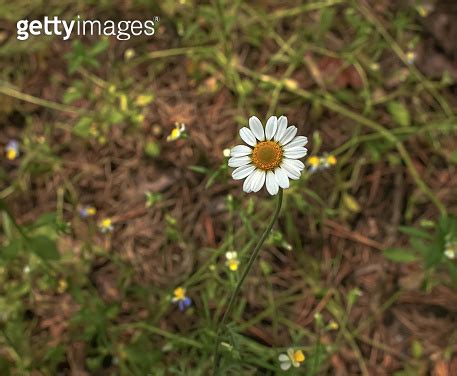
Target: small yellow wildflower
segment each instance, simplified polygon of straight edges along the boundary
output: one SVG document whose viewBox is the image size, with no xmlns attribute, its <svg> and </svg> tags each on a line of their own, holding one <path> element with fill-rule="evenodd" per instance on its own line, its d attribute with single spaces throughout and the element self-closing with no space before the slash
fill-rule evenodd
<svg viewBox="0 0 457 376">
<path fill-rule="evenodd" d="M 316 156 L 310 156 L 312 157 L 308 158 L 308 163 L 311 165 L 309 166 L 317 167 L 320 163 L 320 158 Z"/>
<path fill-rule="evenodd" d="M 128 60 L 132 59 L 135 55 L 135 51 L 131 48 L 130 48 L 126 50 L 124 54 L 124 59 L 128 61 Z"/>
<path fill-rule="evenodd" d="M 154 100 L 154 96 L 152 95 L 140 95 L 136 98 L 135 103 L 137 106 L 142 107 L 146 106 L 151 103 Z"/>
<path fill-rule="evenodd" d="M 309 166 L 309 171 L 312 173 L 329 168 L 337 163 L 337 160 L 335 156 L 324 153 L 322 156 L 312 156 L 308 158 L 307 162 L 310 167 Z"/>
<path fill-rule="evenodd" d="M 183 311 L 188 307 L 190 306 L 192 302 L 190 298 L 186 296 L 186 289 L 182 287 L 179 287 L 174 290 L 174 297 L 172 298 L 172 302 L 174 303 L 178 303 L 178 306 L 179 310 Z"/>
<path fill-rule="evenodd" d="M 143 114 L 137 114 L 134 118 L 135 121 L 140 124 L 141 123 L 143 123 L 145 119 L 145 115 Z"/>
<path fill-rule="evenodd" d="M 329 330 L 338 330 L 339 328 L 339 327 L 338 323 L 333 320 L 332 320 L 328 323 L 327 328 Z"/>
<path fill-rule="evenodd" d="M 105 233 L 112 232 L 114 228 L 113 229 L 112 220 L 109 218 L 104 218 L 106 219 L 102 219 L 99 223 L 99 228 L 100 232 Z"/>
<path fill-rule="evenodd" d="M 179 287 L 174 290 L 174 299 L 179 300 L 183 299 L 185 296 L 185 294 L 186 290 L 184 288 L 180 287 Z"/>
<path fill-rule="evenodd" d="M 15 160 L 19 155 L 19 145 L 17 141 L 15 140 L 10 140 L 6 146 L 6 158 L 9 160 Z"/>
<path fill-rule="evenodd" d="M 61 293 L 65 292 L 68 286 L 68 285 L 66 281 L 67 280 L 61 279 L 58 281 L 58 285 L 57 289 L 58 293 L 63 294 Z"/>
<path fill-rule="evenodd" d="M 417 54 L 413 51 L 408 51 L 406 54 L 406 58 L 409 65 L 410 63 L 410 65 L 414 63 L 417 57 Z"/>
<path fill-rule="evenodd" d="M 304 362 L 305 358 L 305 357 L 304 353 L 300 350 L 295 351 L 294 349 L 290 348 L 289 347 L 286 354 L 280 354 L 278 358 L 280 362 L 280 366 L 282 370 L 288 370 L 292 365 L 296 368 L 297 368 Z"/>
<path fill-rule="evenodd" d="M 416 6 L 416 9 L 418 13 L 420 16 L 425 18 L 426 17 L 434 10 L 433 4 L 426 2 L 425 3 L 420 5 Z"/>
<path fill-rule="evenodd" d="M 117 89 L 115 85 L 110 85 L 108 88 L 108 90 L 109 94 L 114 95 L 116 93 Z"/>
<path fill-rule="evenodd" d="M 326 158 L 326 163 L 331 166 L 335 165 L 337 162 L 337 161 L 336 157 L 332 155 L 328 155 Z"/>
<path fill-rule="evenodd" d="M 376 62 L 374 62 L 370 64 L 370 69 L 374 71 L 379 71 L 380 67 L 380 64 Z"/>
<path fill-rule="evenodd" d="M 237 252 L 233 251 L 231 252 L 226 252 L 225 256 L 226 258 L 226 266 L 232 271 L 237 271 L 240 263 L 238 259 L 238 257 Z"/>
<path fill-rule="evenodd" d="M 94 138 L 99 136 L 100 132 L 99 133 L 98 127 L 96 123 L 92 123 L 89 129 L 89 132 L 90 136 L 94 137 Z"/>
<path fill-rule="evenodd" d="M 95 216 L 96 212 L 97 212 L 95 207 L 91 206 L 85 206 L 79 209 L 80 216 L 83 218 L 86 218 Z"/>
<path fill-rule="evenodd" d="M 230 157 L 230 150 L 231 149 L 227 148 L 223 150 L 223 156 L 226 158 Z"/>
<path fill-rule="evenodd" d="M 181 123 L 175 123 L 175 127 L 171 132 L 169 136 L 167 136 L 167 140 L 168 142 L 175 141 L 177 140 L 185 137 L 186 128 L 185 124 Z"/>
</svg>

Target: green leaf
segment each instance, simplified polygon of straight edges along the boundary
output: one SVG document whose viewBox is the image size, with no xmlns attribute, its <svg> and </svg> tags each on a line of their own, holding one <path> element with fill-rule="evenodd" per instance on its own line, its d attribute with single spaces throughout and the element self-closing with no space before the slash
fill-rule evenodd
<svg viewBox="0 0 457 376">
<path fill-rule="evenodd" d="M 416 237 L 430 240 L 434 237 L 429 233 L 423 230 L 418 229 L 413 227 L 405 226 L 399 226 L 399 231 L 412 237 Z"/>
<path fill-rule="evenodd" d="M 410 241 L 413 250 L 419 253 L 425 258 L 429 257 L 428 256 L 432 251 L 432 246 L 428 243 L 424 243 L 422 239 L 416 238 L 412 238 Z"/>
<path fill-rule="evenodd" d="M 107 121 L 109 124 L 117 124 L 123 121 L 124 117 L 123 113 L 114 109 L 110 109 L 109 112 L 108 116 Z"/>
<path fill-rule="evenodd" d="M 6 259 L 11 259 L 15 257 L 20 251 L 22 247 L 22 242 L 18 239 L 14 239 L 6 246 L 0 248 L 0 257 Z"/>
<path fill-rule="evenodd" d="M 35 221 L 33 224 L 33 228 L 37 228 L 43 226 L 49 226 L 56 227 L 57 219 L 57 214 L 54 212 L 47 212 L 49 213 L 44 213 L 39 216 Z"/>
<path fill-rule="evenodd" d="M 109 46 L 109 42 L 108 38 L 102 38 L 91 47 L 88 54 L 91 56 L 95 56 L 106 50 Z"/>
<path fill-rule="evenodd" d="M 388 103 L 387 108 L 387 109 L 392 116 L 394 121 L 399 125 L 403 127 L 407 127 L 410 126 L 411 121 L 410 114 L 406 106 L 400 102 L 394 101 Z"/>
<path fill-rule="evenodd" d="M 215 181 L 216 181 L 217 177 L 221 174 L 222 170 L 221 168 L 220 168 L 215 171 L 215 172 L 211 174 L 205 186 L 205 190 L 206 189 L 210 188 Z"/>
<path fill-rule="evenodd" d="M 206 174 L 208 173 L 208 169 L 204 167 L 200 166 L 197 166 L 193 165 L 194 166 L 189 166 L 188 169 L 194 172 L 200 173 L 202 174 Z"/>
<path fill-rule="evenodd" d="M 82 116 L 77 122 L 73 128 L 73 133 L 80 137 L 89 138 L 91 134 L 91 132 L 92 118 L 86 116 Z"/>
<path fill-rule="evenodd" d="M 63 98 L 63 103 L 68 104 L 69 104 L 81 98 L 83 93 L 76 88 L 75 87 L 71 87 L 64 93 Z"/>
<path fill-rule="evenodd" d="M 321 13 L 319 24 L 319 31 L 320 35 L 324 35 L 331 27 L 333 23 L 335 14 L 335 10 L 332 8 L 325 8 Z"/>
<path fill-rule="evenodd" d="M 152 141 L 148 141 L 145 145 L 144 149 L 144 153 L 149 157 L 154 158 L 159 156 L 160 154 L 160 145 L 158 142 Z"/>
<path fill-rule="evenodd" d="M 61 259 L 55 242 L 49 238 L 45 236 L 40 235 L 28 239 L 27 245 L 30 250 L 38 256 L 44 260 L 49 261 L 53 261 Z"/>
<path fill-rule="evenodd" d="M 394 262 L 401 263 L 405 263 L 412 262 L 417 260 L 417 256 L 416 256 L 406 249 L 396 248 L 389 248 L 385 250 L 384 249 L 383 253 L 386 258 Z"/>
</svg>

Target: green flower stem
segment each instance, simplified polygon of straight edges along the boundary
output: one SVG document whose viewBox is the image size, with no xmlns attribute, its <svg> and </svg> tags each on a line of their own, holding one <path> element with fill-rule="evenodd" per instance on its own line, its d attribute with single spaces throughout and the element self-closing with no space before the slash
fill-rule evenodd
<svg viewBox="0 0 457 376">
<path fill-rule="evenodd" d="M 276 208 L 272 218 L 268 226 L 258 241 L 253 250 L 247 265 L 242 274 L 230 298 L 228 306 L 225 311 L 217 330 L 215 347 L 214 356 L 213 375 L 217 375 L 219 364 L 219 359 L 220 357 L 219 350 L 221 335 L 227 320 L 234 306 L 235 300 L 240 290 L 258 255 L 264 242 L 268 236 L 279 215 L 282 204 L 283 194 L 283 190 L 279 189 Z"/>
</svg>

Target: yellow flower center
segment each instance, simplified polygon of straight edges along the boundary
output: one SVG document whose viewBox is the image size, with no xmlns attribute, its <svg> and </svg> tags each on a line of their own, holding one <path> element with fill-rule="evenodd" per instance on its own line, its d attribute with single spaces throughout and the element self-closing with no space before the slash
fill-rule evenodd
<svg viewBox="0 0 457 376">
<path fill-rule="evenodd" d="M 293 359 L 294 361 L 300 363 L 304 361 L 305 359 L 305 357 L 302 351 L 300 350 L 294 352 Z"/>
<path fill-rule="evenodd" d="M 16 150 L 11 148 L 7 150 L 7 159 L 12 160 L 13 160 L 17 157 L 17 153 Z"/>
<path fill-rule="evenodd" d="M 256 144 L 253 150 L 252 155 L 252 161 L 255 166 L 260 169 L 265 171 L 272 170 L 278 167 L 282 160 L 283 154 L 283 150 L 277 142 L 273 141 L 264 141 Z"/>
<path fill-rule="evenodd" d="M 172 139 L 176 139 L 179 138 L 181 132 L 180 131 L 178 128 L 174 128 L 176 129 L 173 129 L 171 133 L 171 137 Z"/>
<path fill-rule="evenodd" d="M 316 167 L 319 165 L 320 161 L 320 159 L 316 156 L 312 156 L 308 158 L 308 162 L 311 166 Z"/>
<path fill-rule="evenodd" d="M 174 289 L 174 294 L 176 299 L 181 300 L 185 298 L 185 289 L 181 287 Z"/>
<path fill-rule="evenodd" d="M 237 270 L 239 265 L 239 261 L 236 259 L 231 259 L 233 260 L 228 260 L 227 263 L 228 266 L 231 271 L 235 271 Z"/>
<path fill-rule="evenodd" d="M 111 227 L 112 223 L 111 219 L 103 219 L 101 222 L 100 227 L 105 228 L 103 229 L 107 229 Z"/>
<path fill-rule="evenodd" d="M 332 155 L 328 155 L 330 156 L 327 156 L 327 163 L 330 165 L 335 165 L 337 162 L 336 157 Z"/>
</svg>

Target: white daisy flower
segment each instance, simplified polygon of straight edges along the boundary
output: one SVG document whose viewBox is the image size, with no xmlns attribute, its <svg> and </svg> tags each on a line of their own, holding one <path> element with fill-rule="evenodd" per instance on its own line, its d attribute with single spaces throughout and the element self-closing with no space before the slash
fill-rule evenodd
<svg viewBox="0 0 457 376">
<path fill-rule="evenodd" d="M 245 127 L 241 128 L 239 132 L 242 139 L 247 145 L 237 145 L 231 149 L 231 157 L 228 162 L 229 166 L 235 168 L 231 176 L 236 180 L 244 179 L 243 190 L 247 193 L 258 192 L 265 183 L 268 192 L 272 195 L 276 195 L 280 188 L 289 188 L 289 179 L 297 180 L 305 166 L 299 159 L 304 157 L 307 153 L 305 146 L 308 141 L 306 136 L 296 136 L 297 130 L 295 126 L 287 126 L 287 117 L 283 116 L 279 117 L 272 116 L 268 119 L 265 129 L 257 117 L 253 116 L 249 119 L 249 128 Z"/>
</svg>

